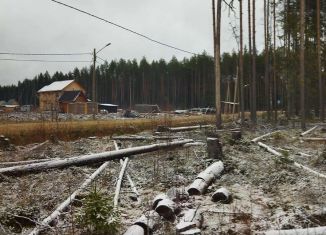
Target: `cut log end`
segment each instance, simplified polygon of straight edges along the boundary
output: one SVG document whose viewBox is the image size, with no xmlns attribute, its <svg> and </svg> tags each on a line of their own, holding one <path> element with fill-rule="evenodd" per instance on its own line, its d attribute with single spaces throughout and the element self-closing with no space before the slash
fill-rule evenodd
<svg viewBox="0 0 326 235">
<path fill-rule="evenodd" d="M 221 188 L 219 189 L 213 193 L 212 198 L 211 198 L 213 202 L 217 202 L 226 203 L 224 204 L 230 203 L 231 199 L 231 195 L 229 191 L 225 188 Z"/>
<path fill-rule="evenodd" d="M 172 222 L 174 221 L 176 217 L 175 216 L 176 206 L 174 202 L 172 200 L 168 199 L 164 199 L 160 201 L 155 209 L 156 212 L 161 216 L 167 220 Z"/>
</svg>

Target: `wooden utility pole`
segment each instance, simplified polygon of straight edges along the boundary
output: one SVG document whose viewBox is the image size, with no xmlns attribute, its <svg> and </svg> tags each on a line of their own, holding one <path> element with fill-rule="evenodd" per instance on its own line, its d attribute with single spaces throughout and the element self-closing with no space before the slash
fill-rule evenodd
<svg viewBox="0 0 326 235">
<path fill-rule="evenodd" d="M 244 113 L 244 98 L 243 79 L 243 19 L 242 15 L 243 11 L 243 7 L 242 9 L 243 4 L 242 0 L 239 0 L 240 8 L 240 47 L 239 60 L 239 64 L 240 82 L 240 98 L 241 122 L 242 126 L 244 123 L 244 118 L 245 120 Z"/>
<path fill-rule="evenodd" d="M 301 126 L 302 130 L 306 130 L 305 119 L 305 78 L 304 80 L 305 72 L 305 67 L 304 69 L 305 61 L 305 0 L 300 0 L 300 83 L 300 102 L 301 122 Z"/>
<path fill-rule="evenodd" d="M 320 39 L 321 35 L 320 18 L 321 13 L 320 4 L 321 0 L 316 0 L 317 10 L 317 34 L 317 65 L 318 69 L 319 89 L 319 94 L 320 116 L 320 120 L 323 122 L 325 118 L 324 98 L 324 81 L 322 76 L 321 67 L 321 43 Z"/>
<path fill-rule="evenodd" d="M 96 50 L 94 47 L 93 56 L 93 69 L 92 84 L 92 102 L 96 102 Z"/>
<path fill-rule="evenodd" d="M 213 24 L 214 30 L 213 28 L 214 36 L 214 42 L 215 70 L 215 94 L 216 116 L 216 126 L 219 130 L 222 126 L 221 109 L 221 87 L 220 89 L 221 83 L 221 78 L 220 57 L 220 38 L 221 16 L 221 8 L 222 0 L 217 0 L 216 10 L 216 14 L 215 11 L 215 5 L 214 0 L 212 0 L 213 12 Z"/>
<path fill-rule="evenodd" d="M 252 111 L 253 109 L 251 120 L 252 118 L 252 124 L 255 125 L 257 124 L 257 117 L 256 113 L 257 109 L 256 104 L 257 100 L 256 95 L 256 21 L 256 5 L 255 1 L 257 0 L 253 0 L 253 5 L 252 3 L 253 10 L 252 14 L 253 20 L 252 19 L 253 35 L 253 50 L 252 57 L 253 55 L 252 64 Z"/>
</svg>

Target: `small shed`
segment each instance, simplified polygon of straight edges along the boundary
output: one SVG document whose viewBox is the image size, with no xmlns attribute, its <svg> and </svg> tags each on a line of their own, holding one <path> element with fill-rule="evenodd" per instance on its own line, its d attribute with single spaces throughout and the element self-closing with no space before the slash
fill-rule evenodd
<svg viewBox="0 0 326 235">
<path fill-rule="evenodd" d="M 82 102 L 87 102 L 87 99 L 85 95 L 82 91 L 76 90 L 74 91 L 64 91 L 62 95 L 60 97 L 58 101 L 59 101 L 60 111 L 67 113 L 68 111 L 68 104 L 77 102 L 81 103 Z"/>
<path fill-rule="evenodd" d="M 107 113 L 117 113 L 118 105 L 110 104 L 105 104 L 101 103 L 103 104 L 99 104 L 99 109 L 101 110 L 105 110 L 109 112 Z"/>
<path fill-rule="evenodd" d="M 19 106 L 20 105 L 4 105 L 0 107 L 2 108 L 1 109 L 6 113 L 8 113 L 13 112 L 18 110 Z"/>
</svg>

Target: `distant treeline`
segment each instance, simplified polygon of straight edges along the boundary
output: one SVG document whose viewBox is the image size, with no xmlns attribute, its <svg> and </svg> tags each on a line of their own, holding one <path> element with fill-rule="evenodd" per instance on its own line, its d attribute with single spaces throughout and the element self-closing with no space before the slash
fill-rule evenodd
<svg viewBox="0 0 326 235">
<path fill-rule="evenodd" d="M 214 107 L 215 91 L 214 68 L 213 58 L 205 53 L 185 59 L 180 61 L 173 57 L 170 61 L 161 60 L 148 62 L 145 57 L 139 61 L 135 60 L 123 60 L 106 62 L 96 67 L 97 91 L 98 102 L 118 104 L 121 107 L 126 108 L 138 103 L 157 104 L 165 110 L 178 108 L 179 109 L 195 107 Z M 92 82 L 92 67 L 85 67 L 81 69 L 76 68 L 71 72 L 64 74 L 61 72 L 55 72 L 52 77 L 48 72 L 38 74 L 32 79 L 26 79 L 17 85 L 7 86 L 0 86 L 0 100 L 7 100 L 14 98 L 21 104 L 29 104 L 38 105 L 37 91 L 44 86 L 56 81 L 74 79 L 84 86 L 88 97 L 91 98 Z M 221 60 L 222 72 L 222 99 L 224 100 L 226 96 L 228 84 L 229 82 L 230 96 L 233 102 L 235 79 L 237 75 L 238 53 L 224 53 Z M 264 63 L 262 53 L 257 59 L 258 89 L 258 101 L 263 99 L 263 85 Z M 249 54 L 246 52 L 244 57 L 245 63 L 249 65 Z M 249 95 L 249 86 L 245 86 L 247 100 Z M 245 74 L 248 74 L 249 66 L 245 66 Z M 245 81 L 244 84 L 248 84 L 248 76 L 244 76 Z"/>
</svg>

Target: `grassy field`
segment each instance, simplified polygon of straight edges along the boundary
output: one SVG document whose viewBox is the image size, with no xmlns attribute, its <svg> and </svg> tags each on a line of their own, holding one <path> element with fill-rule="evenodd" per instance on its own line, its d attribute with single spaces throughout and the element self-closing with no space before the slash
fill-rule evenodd
<svg viewBox="0 0 326 235">
<path fill-rule="evenodd" d="M 10 138 L 12 143 L 19 145 L 23 145 L 31 143 L 40 142 L 47 140 L 52 136 L 61 140 L 73 140 L 81 137 L 98 136 L 106 136 L 140 132 L 146 130 L 155 130 L 159 125 L 174 126 L 182 126 L 204 124 L 214 124 L 215 116 L 211 115 L 186 116 L 178 117 L 172 117 L 167 115 L 165 117 L 157 119 L 129 119 L 107 120 L 68 121 L 52 122 L 42 121 L 44 122 L 33 122 L 11 123 L 0 123 L 0 134 Z"/>
</svg>

